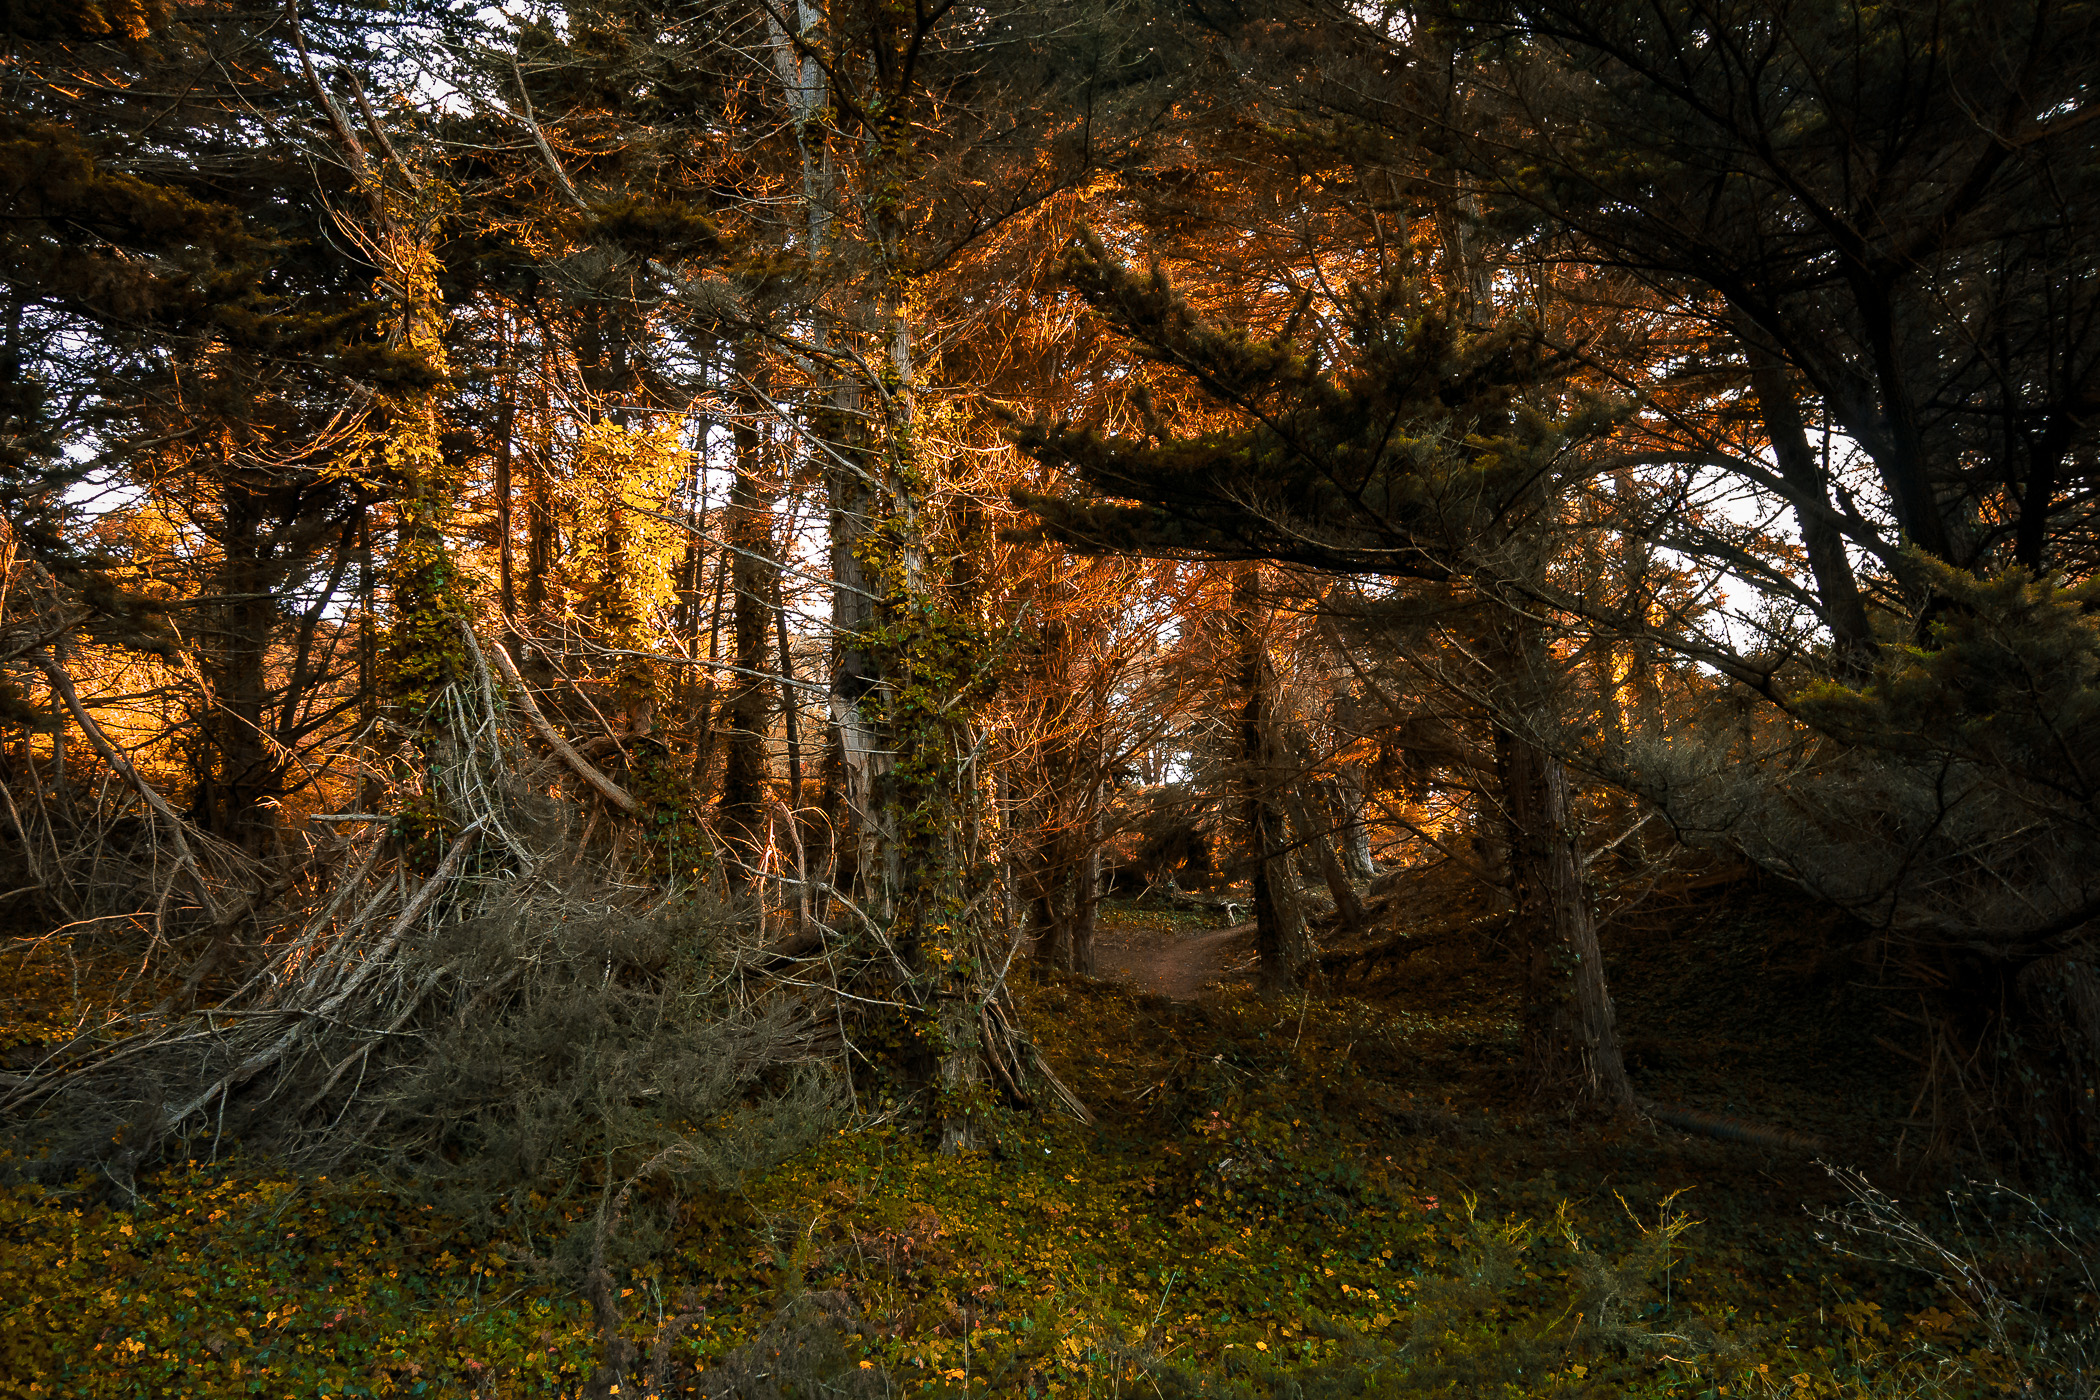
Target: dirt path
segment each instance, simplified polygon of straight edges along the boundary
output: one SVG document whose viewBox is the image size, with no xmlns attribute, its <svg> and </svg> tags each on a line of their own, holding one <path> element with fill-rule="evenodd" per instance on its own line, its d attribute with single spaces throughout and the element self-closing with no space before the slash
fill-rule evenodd
<svg viewBox="0 0 2100 1400">
<path fill-rule="evenodd" d="M 1208 987 L 1235 974 L 1251 952 L 1255 924 L 1250 923 L 1178 936 L 1150 930 L 1101 930 L 1096 937 L 1096 968 L 1099 976 L 1133 984 L 1139 988 L 1177 1000 L 1192 1000 Z"/>
</svg>

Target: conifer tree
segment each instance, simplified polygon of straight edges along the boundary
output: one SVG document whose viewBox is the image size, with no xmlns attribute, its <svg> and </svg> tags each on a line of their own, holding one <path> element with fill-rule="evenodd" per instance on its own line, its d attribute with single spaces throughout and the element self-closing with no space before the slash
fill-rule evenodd
<svg viewBox="0 0 2100 1400">
<path fill-rule="evenodd" d="M 16 78 L 1 116 L 19 169 L 5 253 L 11 399 L 6 505 L 26 544 L 75 591 L 88 635 L 190 662 L 169 673 L 172 687 L 192 679 L 189 810 L 202 829 L 252 857 L 275 852 L 282 799 L 330 773 L 311 753 L 342 735 L 354 704 L 336 611 L 359 580 L 351 543 L 372 500 L 339 429 L 368 384 L 416 369 L 379 342 L 371 263 L 342 253 L 327 208 L 341 186 L 317 188 L 296 125 L 312 114 L 279 14 L 177 4 L 163 7 L 59 7 L 11 38 Z M 140 503 L 109 514 L 138 541 L 124 560 L 84 548 L 76 501 L 87 479 L 138 488 Z"/>
<path fill-rule="evenodd" d="M 1079 491 L 1066 497 L 1019 493 L 1051 538 L 1085 549 L 1225 560 L 1279 560 L 1322 571 L 1460 589 L 1472 600 L 1482 675 L 1475 678 L 1490 707 L 1528 963 L 1527 1057 L 1538 1087 L 1620 1103 L 1630 1099 L 1573 832 L 1566 769 L 1548 750 L 1559 701 L 1547 641 L 1534 622 L 1560 509 L 1555 487 L 1588 472 L 1580 449 L 1613 425 L 1607 405 L 1583 402 L 1535 336 L 1510 319 L 1490 330 L 1469 330 L 1448 306 L 1409 283 L 1353 290 L 1344 309 L 1353 359 L 1331 368 L 1287 334 L 1268 338 L 1204 323 L 1159 270 L 1139 275 L 1118 264 L 1091 233 L 1075 247 L 1067 269 L 1075 289 L 1129 339 L 1138 356 L 1186 376 L 1209 402 L 1232 411 L 1231 424 L 1184 436 L 1154 413 L 1143 436 L 1107 436 L 1086 428 L 1044 423 L 1021 430 L 1023 450 L 1069 470 Z M 1278 938 L 1289 928 L 1279 911 L 1270 914 Z"/>
<path fill-rule="evenodd" d="M 1438 43 L 1467 41 L 1465 76 L 1443 90 L 1434 112 L 1450 153 L 1505 210 L 1539 218 L 1572 259 L 1629 268 L 1680 296 L 1717 298 L 1752 376 L 1781 474 L 1762 483 L 1796 508 L 1835 624 L 1855 631 L 1833 531 L 1901 573 L 1896 537 L 1965 570 L 2017 562 L 2033 573 L 2091 555 L 2079 482 L 2091 453 L 2100 350 L 2090 269 L 2099 250 L 2091 215 L 2100 173 L 2092 155 L 2090 75 L 2100 58 L 2100 10 L 2083 3 L 1867 5 L 1712 0 L 1661 10 L 1579 0 L 1449 5 L 1424 16 Z M 1893 531 L 1869 523 L 1799 451 L 1790 380 L 1799 384 L 1871 463 Z M 1420 122 L 1429 88 L 1383 103 L 1388 122 Z"/>
</svg>

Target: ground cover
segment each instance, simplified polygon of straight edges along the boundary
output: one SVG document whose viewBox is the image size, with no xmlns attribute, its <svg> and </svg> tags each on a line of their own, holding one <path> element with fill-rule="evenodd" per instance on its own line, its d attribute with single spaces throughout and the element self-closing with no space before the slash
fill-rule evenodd
<svg viewBox="0 0 2100 1400">
<path fill-rule="evenodd" d="M 1831 1252 L 1805 1209 L 1845 1198 L 1809 1152 L 1693 1136 L 1646 1118 L 1597 1123 L 1538 1114 L 1516 1083 L 1505 964 L 1486 908 L 1429 899 L 1395 909 L 1383 936 L 1478 931 L 1337 974 L 1317 993 L 1266 1001 L 1231 986 L 1190 1002 L 1093 979 L 1025 976 L 1020 998 L 1052 1063 L 1098 1114 L 1096 1126 L 1005 1118 L 982 1153 L 941 1158 L 900 1123 L 849 1125 L 736 1192 L 660 1190 L 638 1203 L 613 1308 L 632 1394 L 1830 1395 L 1998 1395 L 2017 1382 L 1985 1329 L 1927 1277 Z M 216 1163 L 206 1142 L 192 1158 L 120 1183 L 106 1175 L 8 1187 L 0 1199 L 0 1396 L 543 1396 L 608 1393 L 599 1365 L 614 1342 L 563 1269 L 558 1237 L 591 1219 L 593 1184 L 467 1219 L 409 1183 L 355 1175 L 296 1177 L 229 1144 Z M 1830 1159 L 1896 1170 L 1904 1080 L 1887 1062 L 1885 1015 L 1841 956 L 1848 936 L 1777 892 L 1749 886 L 1623 921 L 1613 970 L 1644 1093 L 1817 1136 Z M 10 1026 L 17 1049 L 67 1023 L 74 978 L 15 979 Z M 1111 908 L 1112 929 L 1141 932 L 1158 915 Z"/>
</svg>

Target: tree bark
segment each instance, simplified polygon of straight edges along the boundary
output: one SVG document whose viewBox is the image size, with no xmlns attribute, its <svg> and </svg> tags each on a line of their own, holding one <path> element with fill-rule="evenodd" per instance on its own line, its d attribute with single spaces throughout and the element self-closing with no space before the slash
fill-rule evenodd
<svg viewBox="0 0 2100 1400">
<path fill-rule="evenodd" d="M 1314 855 L 1324 883 L 1334 901 L 1340 932 L 1360 931 L 1366 921 L 1365 909 L 1338 855 L 1325 824 L 1316 819 L 1314 807 L 1306 799 L 1301 788 L 1292 788 L 1288 795 L 1289 814 L 1296 831 L 1297 840 Z"/>
<path fill-rule="evenodd" d="M 1523 940 L 1525 986 L 1523 1032 L 1526 1064 L 1535 1092 L 1615 1105 L 1631 1104 L 1633 1095 L 1623 1061 L 1576 837 L 1566 767 L 1529 740 L 1497 724 L 1495 746 L 1517 907 L 1515 923 Z"/>
<path fill-rule="evenodd" d="M 269 658 L 277 617 L 267 500 L 228 465 L 221 490 L 220 559 L 209 591 L 221 600 L 205 614 L 200 666 L 207 692 L 194 810 L 201 828 L 255 858 L 263 855 L 275 832 L 275 800 L 282 792 L 282 772 L 268 744 Z"/>
<path fill-rule="evenodd" d="M 552 488 L 547 469 L 550 446 L 551 405 L 548 387 L 551 365 L 543 366 L 536 439 L 528 456 L 528 487 L 525 590 L 523 604 L 524 617 L 536 629 L 544 623 L 547 606 L 547 586 L 559 548 L 558 531 Z M 538 649 L 534 646 L 519 658 L 530 670 Z"/>
<path fill-rule="evenodd" d="M 763 676 L 772 642 L 772 604 L 778 584 L 771 511 L 779 488 L 756 419 L 764 406 L 748 394 L 734 429 L 736 462 L 725 526 L 733 593 L 733 660 L 737 670 L 730 673 L 721 707 L 726 746 L 718 816 L 724 835 L 745 864 L 744 881 L 754 881 L 765 857 L 767 786 L 771 775 L 766 753 L 774 688 Z M 757 367 L 747 349 L 739 348 L 739 380 L 755 379 Z"/>
<path fill-rule="evenodd" d="M 1367 881 L 1376 878 L 1378 873 L 1371 846 L 1369 828 L 1363 817 L 1366 805 L 1364 777 L 1353 763 L 1340 766 L 1330 780 L 1333 801 L 1341 823 L 1338 834 L 1342 857 L 1352 879 Z"/>
<path fill-rule="evenodd" d="M 1747 341 L 1745 347 L 1752 360 L 1751 379 L 1765 429 L 1783 479 L 1796 494 L 1795 514 L 1827 625 L 1831 628 L 1840 673 L 1854 680 L 1872 670 L 1877 647 L 1841 533 L 1829 518 L 1828 487 L 1807 438 L 1806 429 L 1781 362 Z"/>
<path fill-rule="evenodd" d="M 498 553 L 499 603 L 506 622 L 515 624 L 517 605 L 514 573 L 513 474 L 513 435 L 516 405 L 516 372 L 507 352 L 502 368 L 503 388 L 493 428 L 494 464 L 495 528 Z"/>
<path fill-rule="evenodd" d="M 1289 843 L 1283 802 L 1273 680 L 1263 637 L 1259 565 L 1249 564 L 1241 567 L 1233 580 L 1231 625 L 1237 641 L 1238 687 L 1243 697 L 1239 721 L 1242 819 L 1250 861 L 1256 933 L 1259 984 L 1266 993 L 1294 989 L 1295 971 L 1307 955 L 1305 933 L 1289 866 Z"/>
<path fill-rule="evenodd" d="M 1074 869 L 1072 909 L 1069 937 L 1069 967 L 1076 973 L 1093 977 L 1097 968 L 1094 944 L 1100 899 L 1101 849 L 1097 824 L 1091 824 L 1082 834 L 1086 849 Z"/>
</svg>

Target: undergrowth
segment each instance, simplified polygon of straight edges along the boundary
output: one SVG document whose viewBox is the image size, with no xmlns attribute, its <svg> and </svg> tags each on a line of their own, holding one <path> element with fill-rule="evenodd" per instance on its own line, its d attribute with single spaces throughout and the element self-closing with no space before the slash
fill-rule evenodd
<svg viewBox="0 0 2100 1400">
<path fill-rule="evenodd" d="M 1243 1400 L 1323 1396 L 1960 1397 L 2039 1393 L 2058 1380 L 2003 1346 L 1977 1307 L 1891 1249 L 1832 1253 L 1805 1210 L 1857 1204 L 1809 1159 L 1688 1138 L 1643 1122 L 1539 1118 L 1507 1093 L 1511 1043 L 1496 1001 L 1222 998 L 1173 1004 L 1080 978 L 1025 982 L 1021 998 L 1048 1058 L 1098 1113 L 1096 1127 L 999 1118 L 982 1152 L 943 1157 L 903 1126 L 837 1126 L 777 1167 L 743 1178 L 650 1176 L 622 1207 L 650 1224 L 627 1253 L 605 1256 L 597 1294 L 549 1241 L 593 1238 L 607 1185 L 574 1159 L 571 1184 L 460 1212 L 410 1178 L 293 1176 L 242 1150 L 141 1174 L 135 1200 L 80 1181 L 10 1186 L 0 1200 L 0 1396 L 154 1396 L 627 1396 L 1145 1395 Z M 1992 1279 L 2013 1280 L 2032 1238 L 2010 1232 L 1969 1250 Z M 1903 1215 L 1926 1237 L 1956 1241 L 1943 1209 Z M 1495 952 L 1481 969 L 1424 968 L 1423 980 L 1492 978 Z M 2049 1304 L 2071 1320 L 2093 1300 L 2068 1284 Z M 22 1025 L 64 1020 L 24 1004 Z"/>
</svg>

